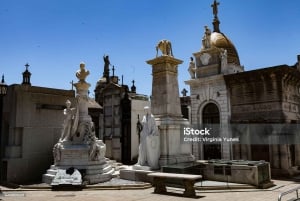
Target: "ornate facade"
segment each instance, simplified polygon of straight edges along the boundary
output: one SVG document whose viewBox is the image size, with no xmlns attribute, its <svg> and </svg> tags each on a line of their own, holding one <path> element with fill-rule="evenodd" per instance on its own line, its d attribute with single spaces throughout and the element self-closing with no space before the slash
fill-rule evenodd
<svg viewBox="0 0 300 201">
<path fill-rule="evenodd" d="M 193 125 L 212 124 L 219 124 L 221 129 L 219 133 L 220 137 L 227 137 L 231 136 L 231 132 L 228 126 L 232 123 L 244 123 L 248 124 L 252 123 L 298 123 L 300 119 L 300 98 L 299 89 L 300 85 L 299 56 L 298 57 L 298 63 L 294 66 L 289 66 L 285 65 L 272 67 L 249 71 L 244 71 L 244 67 L 240 65 L 238 53 L 235 47 L 225 34 L 220 31 L 218 15 L 218 3 L 214 0 L 213 9 L 214 18 L 213 21 L 213 32 L 206 25 L 202 42 L 202 49 L 198 52 L 194 53 L 188 69 L 191 75 L 191 79 L 185 82 L 190 86 L 191 112 L 191 121 Z M 270 162 L 273 173 L 283 174 L 287 173 L 294 174 L 300 165 L 298 156 L 300 152 L 298 145 L 272 145 L 274 144 L 258 145 L 253 144 L 247 145 L 233 145 L 227 142 L 222 142 L 214 144 L 193 143 L 193 154 L 199 159 L 232 159 L 255 160 L 265 160 Z"/>
</svg>

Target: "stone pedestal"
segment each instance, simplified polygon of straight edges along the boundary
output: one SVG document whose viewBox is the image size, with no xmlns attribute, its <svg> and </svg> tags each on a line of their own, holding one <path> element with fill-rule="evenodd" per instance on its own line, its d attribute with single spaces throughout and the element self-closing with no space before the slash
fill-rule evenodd
<svg viewBox="0 0 300 201">
<path fill-rule="evenodd" d="M 194 161 L 194 157 L 192 154 L 192 149 L 191 144 L 181 144 L 181 138 L 182 132 L 181 127 L 185 126 L 189 126 L 188 120 L 183 118 L 182 117 L 179 94 L 178 81 L 178 65 L 182 63 L 182 61 L 167 55 L 162 55 L 146 62 L 152 66 L 152 74 L 153 76 L 151 105 L 152 113 L 155 117 L 157 126 L 158 126 L 160 134 L 160 143 L 161 153 L 159 163 L 161 166 L 169 164 L 175 164 L 177 163 Z"/>
<path fill-rule="evenodd" d="M 47 173 L 43 175 L 43 181 L 46 183 L 51 184 L 56 174 L 61 170 L 66 170 L 69 168 L 74 168 L 80 171 L 82 175 L 82 180 L 90 184 L 94 184 L 107 181 L 111 179 L 114 172 L 114 169 L 109 165 L 108 160 L 103 156 L 99 156 L 96 160 L 91 160 L 90 153 L 90 146 L 82 144 L 80 145 L 72 144 L 68 142 L 62 142 L 60 149 L 60 160 L 55 162 L 55 164 L 50 167 L 47 171 Z M 102 144 L 101 151 L 105 153 L 105 146 L 101 141 L 97 143 Z"/>
</svg>

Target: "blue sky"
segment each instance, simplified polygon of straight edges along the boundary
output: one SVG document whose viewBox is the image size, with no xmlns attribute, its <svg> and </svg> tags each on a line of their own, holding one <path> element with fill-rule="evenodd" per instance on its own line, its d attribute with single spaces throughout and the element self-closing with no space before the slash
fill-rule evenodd
<svg viewBox="0 0 300 201">
<path fill-rule="evenodd" d="M 160 39 L 169 39 L 172 43 L 174 56 L 184 61 L 179 67 L 179 83 L 180 91 L 184 88 L 190 89 L 184 82 L 190 78 L 187 70 L 190 56 L 201 49 L 201 40 L 204 30 L 204 25 L 208 25 L 212 29 L 212 21 L 213 17 L 211 5 L 214 0 L 109 0 L 105 1 L 93 0 L 17 0 L 0 0 L 0 73 L 5 75 L 5 80 L 8 85 L 22 82 L 22 73 L 25 69 L 24 65 L 28 62 L 30 66 L 32 85 L 54 88 L 65 89 L 71 89 L 70 80 L 76 81 L 75 72 L 82 61 L 86 63 L 86 67 L 91 73 L 87 80 L 92 85 L 89 91 L 93 92 L 96 83 L 103 74 L 103 54 L 109 54 L 111 63 L 116 67 L 115 75 L 124 76 L 124 83 L 130 86 L 133 78 L 136 82 L 137 92 L 150 96 L 152 84 L 151 68 L 145 61 L 155 58 L 155 46 Z M 298 54 L 300 54 L 300 0 L 286 0 L 219 0 L 220 4 L 219 9 L 220 30 L 234 43 L 239 54 L 241 64 L 248 70 L 284 64 L 292 65 L 296 63 Z"/>
</svg>

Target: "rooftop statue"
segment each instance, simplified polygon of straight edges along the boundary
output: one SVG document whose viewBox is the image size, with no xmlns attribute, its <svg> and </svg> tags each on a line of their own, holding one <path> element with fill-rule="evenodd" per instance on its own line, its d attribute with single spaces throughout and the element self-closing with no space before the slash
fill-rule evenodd
<svg viewBox="0 0 300 201">
<path fill-rule="evenodd" d="M 193 57 L 190 57 L 190 62 L 188 70 L 192 79 L 195 79 L 195 75 L 196 69 L 195 62 L 193 61 Z"/>
<path fill-rule="evenodd" d="M 104 55 L 103 57 L 104 63 L 103 78 L 104 76 L 107 80 L 109 77 L 109 68 L 110 64 L 109 57 L 108 55 Z"/>
<path fill-rule="evenodd" d="M 156 58 L 158 55 L 158 50 L 160 50 L 161 51 L 163 56 L 171 56 L 173 57 L 172 47 L 171 42 L 165 39 L 164 39 L 160 41 L 159 41 L 156 47 Z"/>
<path fill-rule="evenodd" d="M 76 76 L 79 80 L 81 82 L 85 82 L 85 78 L 89 75 L 89 71 L 85 69 L 85 65 L 82 61 L 82 63 L 80 63 L 80 69 L 76 72 Z"/>
<path fill-rule="evenodd" d="M 204 35 L 202 39 L 202 47 L 203 49 L 207 49 L 211 47 L 211 42 L 210 44 L 211 38 L 211 30 L 207 27 L 209 26 L 204 26 L 205 30 Z"/>
</svg>

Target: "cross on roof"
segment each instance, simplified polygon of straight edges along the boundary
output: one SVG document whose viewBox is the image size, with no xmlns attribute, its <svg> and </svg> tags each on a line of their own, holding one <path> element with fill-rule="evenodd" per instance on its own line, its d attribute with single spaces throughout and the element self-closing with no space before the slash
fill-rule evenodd
<svg viewBox="0 0 300 201">
<path fill-rule="evenodd" d="M 184 88 L 181 92 L 183 96 L 186 96 L 188 91 Z"/>
<path fill-rule="evenodd" d="M 27 63 L 25 65 L 27 71 L 29 66 L 31 66 Z"/>
<path fill-rule="evenodd" d="M 220 3 L 215 0 L 214 1 L 214 2 L 211 6 L 213 9 L 213 13 L 216 18 L 217 18 L 218 10 L 218 5 L 220 5 Z"/>
</svg>

